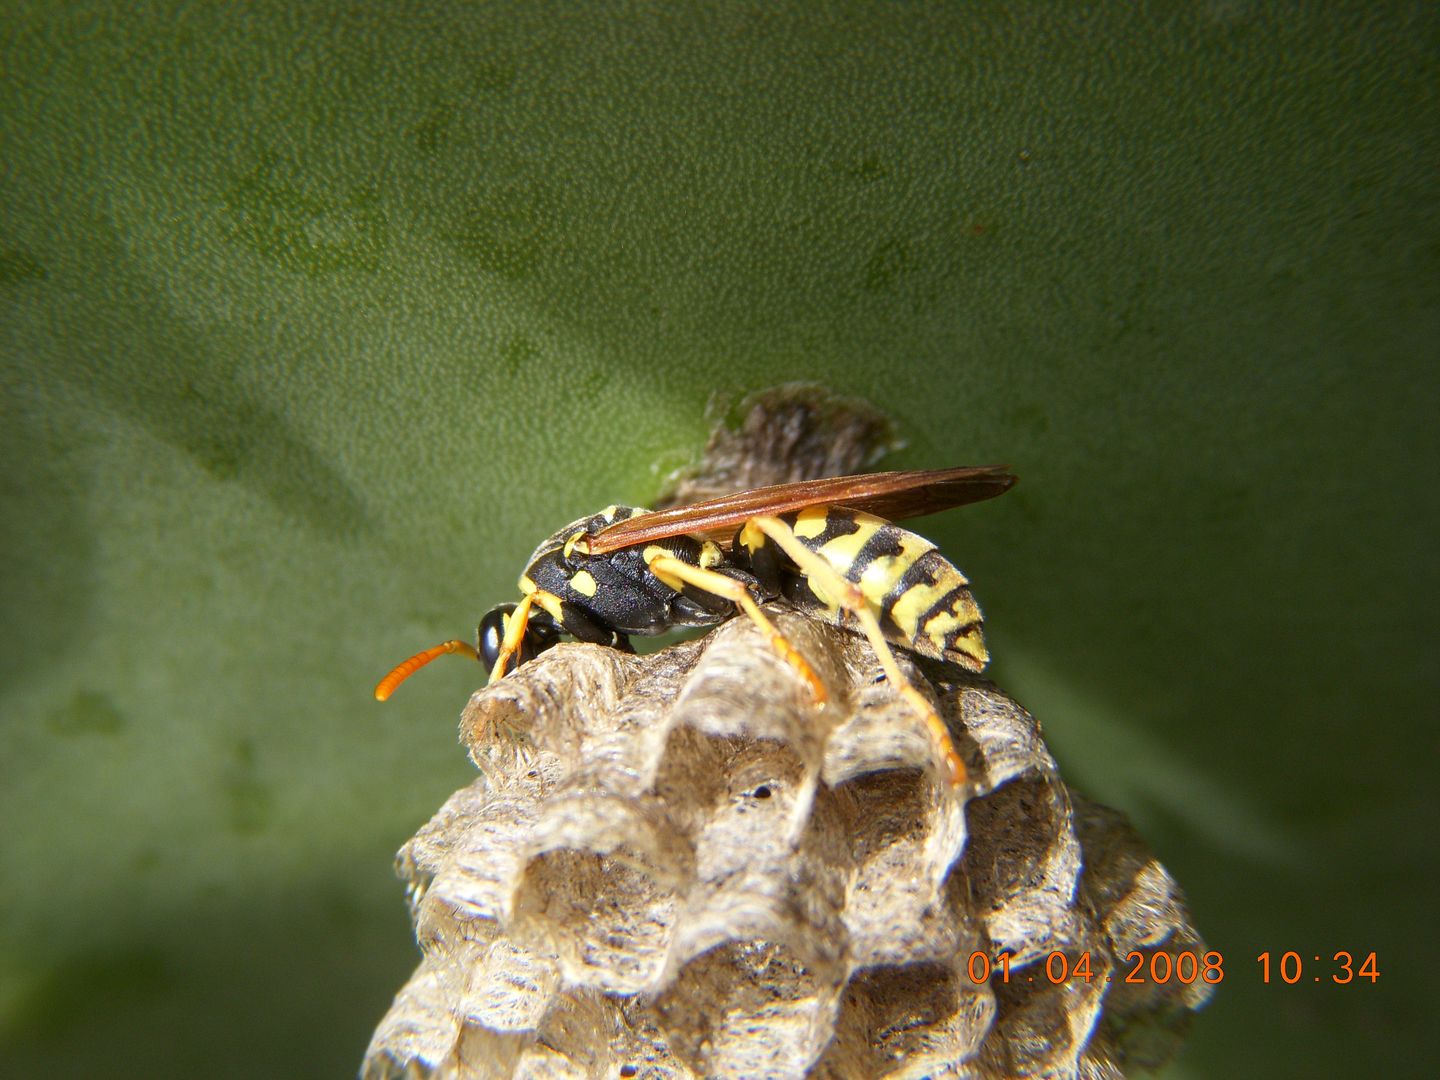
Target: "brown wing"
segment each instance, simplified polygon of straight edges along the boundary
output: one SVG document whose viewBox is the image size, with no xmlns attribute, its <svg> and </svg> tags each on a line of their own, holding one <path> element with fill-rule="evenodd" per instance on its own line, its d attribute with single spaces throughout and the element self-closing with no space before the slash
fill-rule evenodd
<svg viewBox="0 0 1440 1080">
<path fill-rule="evenodd" d="M 763 514 L 782 514 L 820 505 L 838 505 L 893 520 L 901 520 L 999 496 L 1017 481 L 1005 465 L 928 470 L 880 472 L 775 485 L 729 495 L 694 504 L 648 513 L 606 527 L 588 541 L 589 552 L 600 554 L 681 534 L 714 534 L 728 541 L 736 528 L 751 517 Z"/>
</svg>

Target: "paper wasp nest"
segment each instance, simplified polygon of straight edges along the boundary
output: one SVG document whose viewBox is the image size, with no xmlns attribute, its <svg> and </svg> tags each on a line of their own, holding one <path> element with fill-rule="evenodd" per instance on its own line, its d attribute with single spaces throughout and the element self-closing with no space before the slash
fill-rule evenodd
<svg viewBox="0 0 1440 1080">
<path fill-rule="evenodd" d="M 733 619 L 702 639 L 639 658 L 596 646 L 561 645 L 470 699 L 461 734 L 482 775 L 448 802 L 398 856 L 424 958 L 373 1036 L 363 1077 L 1119 1077 L 1169 1059 L 1211 988 L 1203 979 L 1127 982 L 1127 954 L 1205 954 L 1177 886 L 1120 815 L 1068 792 L 1031 716 L 990 682 L 947 668 L 901 662 L 940 703 L 971 774 L 964 794 L 938 781 L 925 729 L 885 681 L 865 641 L 775 606 L 773 617 L 824 678 L 832 698 L 822 710 L 746 619 Z M 1008 982 L 994 957 L 1011 953 Z"/>
</svg>

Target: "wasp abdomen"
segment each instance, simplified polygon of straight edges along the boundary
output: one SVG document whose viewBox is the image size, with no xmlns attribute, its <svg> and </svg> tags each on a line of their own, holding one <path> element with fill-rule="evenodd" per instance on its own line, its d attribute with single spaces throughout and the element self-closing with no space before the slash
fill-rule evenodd
<svg viewBox="0 0 1440 1080">
<path fill-rule="evenodd" d="M 781 516 L 804 546 L 825 559 L 844 579 L 858 585 L 865 600 L 877 616 L 888 641 L 925 656 L 954 663 L 978 672 L 989 661 L 983 638 L 983 619 L 964 575 L 927 540 L 879 517 L 835 507 L 817 507 Z M 787 598 L 816 618 L 844 627 L 854 620 L 843 605 L 798 573 L 787 573 L 783 584 Z M 758 531 L 743 532 L 736 548 L 758 562 L 779 555 Z"/>
</svg>

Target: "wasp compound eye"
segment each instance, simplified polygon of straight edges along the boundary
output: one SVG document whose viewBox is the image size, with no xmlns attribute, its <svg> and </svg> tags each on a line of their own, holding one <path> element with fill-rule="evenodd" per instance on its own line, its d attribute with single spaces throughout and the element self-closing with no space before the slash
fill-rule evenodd
<svg viewBox="0 0 1440 1080">
<path fill-rule="evenodd" d="M 483 616 L 477 628 L 477 644 L 480 660 L 487 672 L 493 669 L 500 652 L 504 635 L 506 617 L 515 611 L 516 605 L 512 603 L 497 605 Z"/>
<path fill-rule="evenodd" d="M 477 628 L 478 657 L 488 672 L 492 670 L 502 650 L 507 620 L 518 609 L 515 603 L 499 604 L 484 615 Z M 529 615 L 525 632 L 521 639 L 515 658 L 515 665 L 526 662 L 557 643 L 560 636 L 560 629 L 548 615 L 533 609 Z"/>
</svg>

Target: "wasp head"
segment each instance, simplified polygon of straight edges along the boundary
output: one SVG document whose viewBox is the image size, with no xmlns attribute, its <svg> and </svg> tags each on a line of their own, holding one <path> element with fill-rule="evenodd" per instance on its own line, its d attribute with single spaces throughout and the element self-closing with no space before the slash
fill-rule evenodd
<svg viewBox="0 0 1440 1080">
<path fill-rule="evenodd" d="M 517 604 L 505 603 L 496 606 L 482 617 L 477 630 L 477 640 L 479 659 L 488 671 L 493 669 L 502 647 L 508 618 L 515 612 Z M 531 609 L 512 667 L 533 658 L 557 643 L 560 636 L 560 628 L 549 615 L 540 610 Z"/>
</svg>

